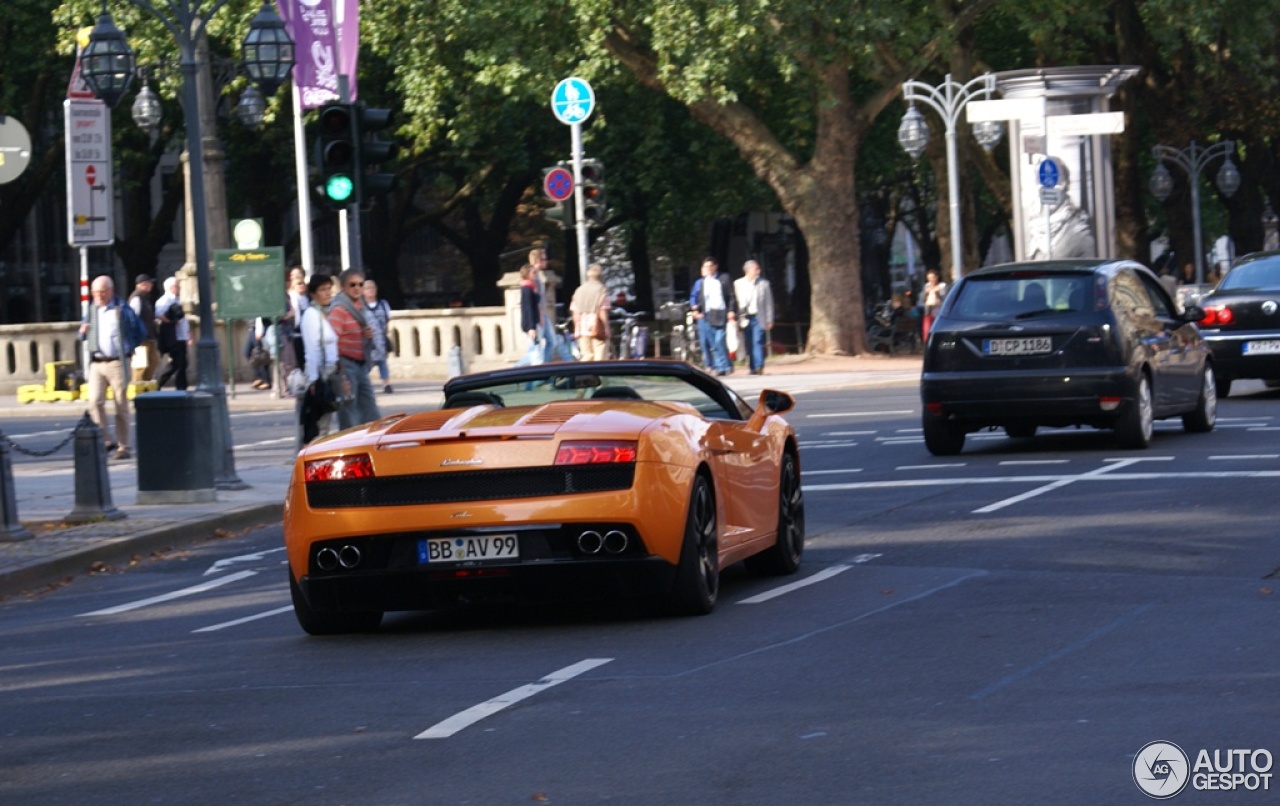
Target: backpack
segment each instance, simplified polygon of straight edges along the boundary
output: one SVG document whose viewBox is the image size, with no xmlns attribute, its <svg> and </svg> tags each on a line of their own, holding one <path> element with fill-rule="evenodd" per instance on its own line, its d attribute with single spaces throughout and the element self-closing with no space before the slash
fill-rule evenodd
<svg viewBox="0 0 1280 806">
<path fill-rule="evenodd" d="M 121 332 L 124 353 L 127 355 L 132 353 L 138 346 L 145 342 L 148 336 L 147 328 L 139 316 L 128 303 L 122 302 L 118 308 L 120 318 Z"/>
</svg>

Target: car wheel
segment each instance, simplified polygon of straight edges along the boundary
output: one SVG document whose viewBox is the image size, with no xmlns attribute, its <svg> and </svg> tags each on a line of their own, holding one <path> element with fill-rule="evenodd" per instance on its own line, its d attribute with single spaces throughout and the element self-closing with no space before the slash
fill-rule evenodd
<svg viewBox="0 0 1280 806">
<path fill-rule="evenodd" d="M 1004 429 L 1008 437 L 1018 439 L 1028 439 L 1035 436 L 1037 429 L 1037 425 L 1020 424 L 1006 425 Z"/>
<path fill-rule="evenodd" d="M 310 605 L 302 594 L 299 586 L 290 572 L 289 576 L 291 597 L 296 618 L 303 630 L 311 635 L 326 635 L 371 632 L 377 629 L 384 614 L 379 611 L 365 611 L 350 613 L 340 613 L 316 611 Z"/>
<path fill-rule="evenodd" d="M 718 542 L 715 501 L 711 485 L 706 476 L 699 474 L 695 479 L 691 493 L 681 554 L 671 601 L 671 611 L 680 615 L 702 615 L 710 613 L 715 608 L 719 586 Z"/>
<path fill-rule="evenodd" d="M 779 576 L 793 573 L 799 568 L 805 540 L 805 527 L 804 504 L 797 461 L 792 453 L 786 453 L 783 458 L 780 479 L 779 506 L 776 543 L 768 549 L 746 559 L 745 564 L 752 572 L 768 575 Z"/>
<path fill-rule="evenodd" d="M 936 456 L 950 456 L 959 454 L 963 449 L 966 434 L 957 426 L 943 419 L 926 413 L 922 421 L 925 444 L 930 453 Z"/>
<path fill-rule="evenodd" d="M 1231 390 L 1233 379 L 1223 376 L 1215 375 L 1216 398 L 1220 400 L 1229 397 Z"/>
<path fill-rule="evenodd" d="M 1190 413 L 1182 416 L 1184 430 L 1188 432 L 1201 433 L 1212 431 L 1216 423 L 1217 393 L 1217 384 L 1212 366 L 1206 366 L 1201 385 L 1201 389 L 1196 409 Z"/>
<path fill-rule="evenodd" d="M 1148 448 L 1151 441 L 1154 422 L 1152 398 L 1149 378 L 1143 373 L 1139 379 L 1134 398 L 1123 410 L 1117 423 L 1116 430 L 1120 445 L 1125 448 L 1138 449 Z"/>
</svg>

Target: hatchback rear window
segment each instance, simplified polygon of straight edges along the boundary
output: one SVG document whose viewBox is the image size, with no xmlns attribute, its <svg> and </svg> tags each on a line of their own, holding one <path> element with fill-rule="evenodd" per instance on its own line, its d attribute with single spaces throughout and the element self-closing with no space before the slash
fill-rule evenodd
<svg viewBox="0 0 1280 806">
<path fill-rule="evenodd" d="M 1026 277 L 993 277 L 971 278 L 958 289 L 959 293 L 951 309 L 952 315 L 967 319 L 979 319 L 1000 320 L 1012 318 L 1030 318 L 1043 315 L 1083 311 L 1089 303 L 1093 277 L 1082 275 L 1037 275 Z"/>
<path fill-rule="evenodd" d="M 1249 261 L 1232 268 L 1219 284 L 1218 288 L 1224 290 L 1265 289 L 1273 289 L 1280 288 L 1280 257 Z"/>
</svg>

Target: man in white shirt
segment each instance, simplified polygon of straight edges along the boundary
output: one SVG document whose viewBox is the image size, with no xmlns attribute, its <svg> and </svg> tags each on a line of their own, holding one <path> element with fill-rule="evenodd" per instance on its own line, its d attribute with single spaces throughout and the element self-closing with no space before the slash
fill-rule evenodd
<svg viewBox="0 0 1280 806">
<path fill-rule="evenodd" d="M 130 420 L 127 385 L 130 372 L 128 351 L 125 343 L 121 308 L 127 307 L 125 301 L 115 295 L 114 281 L 104 274 L 94 279 L 91 285 L 91 300 L 86 321 L 80 325 L 80 338 L 87 341 L 88 363 L 86 370 L 90 417 L 101 431 L 108 451 L 113 451 L 116 459 L 130 459 Z M 115 410 L 114 433 L 106 417 L 106 391 L 109 386 L 112 391 Z"/>
<path fill-rule="evenodd" d="M 702 263 L 701 270 L 702 277 L 694 284 L 690 299 L 690 306 L 697 324 L 705 362 L 709 370 L 720 376 L 732 374 L 726 341 L 726 327 L 736 317 L 733 285 L 726 274 L 719 273 L 718 261 L 712 257 L 706 257 Z"/>
<path fill-rule="evenodd" d="M 159 350 L 168 357 L 168 363 L 164 371 L 157 379 L 157 388 L 162 389 L 170 379 L 174 379 L 174 389 L 181 391 L 187 390 L 188 384 L 187 370 L 190 329 L 179 295 L 179 282 L 177 277 L 169 277 L 163 282 L 164 293 L 157 302 L 155 307 Z"/>
<path fill-rule="evenodd" d="M 742 330 L 742 340 L 747 348 L 750 371 L 753 375 L 762 374 L 766 355 L 766 341 L 774 323 L 774 304 L 769 282 L 761 277 L 761 267 L 756 260 L 748 260 L 743 265 L 744 276 L 735 281 L 734 291 L 738 307 L 737 321 Z"/>
</svg>

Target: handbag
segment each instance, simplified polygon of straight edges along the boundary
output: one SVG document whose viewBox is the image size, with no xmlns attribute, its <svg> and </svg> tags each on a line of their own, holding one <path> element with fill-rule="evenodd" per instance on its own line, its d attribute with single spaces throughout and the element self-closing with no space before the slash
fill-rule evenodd
<svg viewBox="0 0 1280 806">
<path fill-rule="evenodd" d="M 331 378 L 320 378 L 308 387 L 306 393 L 306 403 L 315 411 L 325 414 L 337 411 L 340 405 L 335 385 Z"/>
<path fill-rule="evenodd" d="M 705 319 L 710 326 L 718 328 L 726 326 L 727 322 L 727 312 L 723 309 L 708 309 L 704 314 Z"/>
</svg>

